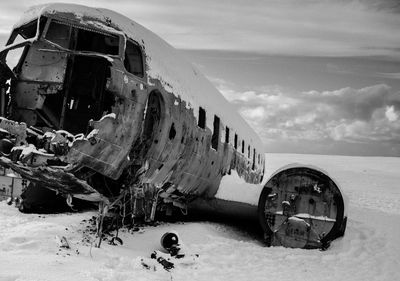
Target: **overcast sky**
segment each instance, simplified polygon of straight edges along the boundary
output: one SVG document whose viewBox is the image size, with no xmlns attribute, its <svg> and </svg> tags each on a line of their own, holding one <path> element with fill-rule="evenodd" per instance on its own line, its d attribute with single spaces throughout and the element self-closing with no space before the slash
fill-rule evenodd
<svg viewBox="0 0 400 281">
<path fill-rule="evenodd" d="M 181 49 L 184 56 L 195 64 L 230 101 L 235 104 L 239 112 L 260 135 L 268 152 L 285 152 L 335 154 L 400 156 L 400 0 L 337 0 L 291 0 L 287 1 L 277 0 L 252 1 L 246 0 L 172 0 L 112 0 L 69 1 L 90 6 L 109 8 L 124 14 L 153 31 L 175 47 Z M 0 40 L 3 45 L 13 24 L 28 6 L 49 1 L 14 0 L 0 3 Z"/>
</svg>

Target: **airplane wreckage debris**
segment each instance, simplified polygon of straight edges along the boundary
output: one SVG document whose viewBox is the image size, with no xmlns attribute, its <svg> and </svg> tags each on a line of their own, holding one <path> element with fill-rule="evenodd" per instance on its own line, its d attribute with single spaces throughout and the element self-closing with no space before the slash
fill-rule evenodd
<svg viewBox="0 0 400 281">
<path fill-rule="evenodd" d="M 265 166 L 261 140 L 213 86 L 200 73 L 178 56 L 176 51 L 153 33 L 127 18 L 108 10 L 65 4 L 48 4 L 30 9 L 15 27 L 4 49 L 0 51 L 0 165 L 10 168 L 30 182 L 19 205 L 24 212 L 49 212 L 61 209 L 60 197 L 71 209 L 79 207 L 78 199 L 98 205 L 97 235 L 101 244 L 102 233 L 111 217 L 116 228 L 154 221 L 157 214 L 187 213 L 191 206 L 203 205 L 214 211 L 245 213 L 250 217 L 257 218 L 264 232 L 266 244 L 305 248 L 326 248 L 332 240 L 344 234 L 347 218 L 345 200 L 337 184 L 323 172 L 313 167 L 289 167 L 274 175 L 263 188 L 258 204 L 254 205 L 215 198 L 224 177 L 242 181 L 247 185 L 258 185 L 262 182 Z M 12 67 L 12 53 L 19 50 L 18 63 Z"/>
<path fill-rule="evenodd" d="M 283 246 L 297 248 L 316 248 L 327 249 L 331 241 L 338 237 L 343 236 L 345 231 L 347 220 L 345 205 L 340 189 L 334 181 L 324 173 L 317 168 L 312 167 L 293 165 L 289 165 L 277 171 L 268 181 L 265 185 L 259 199 L 258 211 L 260 223 L 264 231 L 265 240 L 268 245 L 277 246 Z"/>
<path fill-rule="evenodd" d="M 198 259 L 199 255 L 195 254 L 188 255 L 184 249 L 183 251 L 183 246 L 176 231 L 171 232 L 166 232 L 161 238 L 160 243 L 162 247 L 167 253 L 163 252 L 157 250 L 151 253 L 150 258 L 157 261 L 167 272 L 175 268 L 175 264 L 191 265 Z M 149 270 L 151 269 L 156 270 L 156 267 L 153 262 L 147 258 L 142 258 L 141 261 L 142 267 Z"/>
</svg>

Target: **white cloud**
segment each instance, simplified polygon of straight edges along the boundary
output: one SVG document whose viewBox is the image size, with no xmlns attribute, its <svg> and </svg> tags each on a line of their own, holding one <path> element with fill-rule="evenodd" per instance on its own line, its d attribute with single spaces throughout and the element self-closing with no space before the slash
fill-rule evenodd
<svg viewBox="0 0 400 281">
<path fill-rule="evenodd" d="M 396 72 L 398 73 L 376 73 L 375 76 L 378 77 L 389 79 L 400 79 L 400 73 Z"/>
<path fill-rule="evenodd" d="M 255 121 L 261 121 L 265 118 L 266 114 L 264 107 L 258 106 L 260 107 L 252 108 L 246 108 L 241 111 L 241 113 L 249 119 Z"/>
<path fill-rule="evenodd" d="M 261 136 L 265 142 L 285 142 L 300 143 L 311 141 L 328 146 L 336 143 L 361 144 L 373 144 L 377 146 L 397 145 L 400 140 L 400 123 L 398 119 L 400 115 L 400 107 L 395 107 L 400 98 L 400 93 L 393 93 L 388 85 L 380 84 L 359 89 L 345 88 L 332 91 L 310 91 L 297 93 L 292 91 L 287 91 L 283 88 L 276 87 L 264 87 L 256 90 L 246 91 L 242 94 L 231 89 L 219 79 L 220 84 L 216 83 L 217 87 L 222 90 L 223 94 L 228 94 L 230 101 L 236 105 L 242 115 Z"/>
<path fill-rule="evenodd" d="M 251 2 L 240 0 L 223 0 L 219 1 L 207 0 L 201 1 L 189 0 L 185 1 L 175 0 L 168 1 L 156 0 L 143 1 L 139 0 L 122 0 L 116 1 L 94 0 L 70 0 L 69 2 L 79 3 L 84 5 L 104 7 L 120 12 L 144 25 L 158 34 L 174 46 L 179 48 L 198 49 L 212 49 L 254 51 L 262 53 L 275 54 L 319 56 L 353 56 L 380 55 L 400 57 L 399 49 L 400 37 L 396 36 L 400 22 L 400 18 L 394 9 L 389 5 L 382 9 L 383 5 L 378 5 L 370 1 L 330 1 L 310 0 L 298 1 L 294 0 L 282 1 L 272 0 Z M 4 30 L 11 28 L 13 22 L 29 5 L 48 2 L 47 0 L 34 0 L 11 3 L 4 1 L 0 4 L 3 15 L 0 19 L 0 23 Z M 65 0 L 52 0 L 56 2 Z"/>
<path fill-rule="evenodd" d="M 315 123 L 313 122 L 317 119 L 317 114 L 315 112 L 311 112 L 303 115 L 299 116 L 295 118 L 294 119 L 294 123 L 299 125 Z"/>
<path fill-rule="evenodd" d="M 399 116 L 397 112 L 395 112 L 394 106 L 387 106 L 386 108 L 385 115 L 388 120 L 388 121 L 393 122 L 398 120 Z"/>
</svg>

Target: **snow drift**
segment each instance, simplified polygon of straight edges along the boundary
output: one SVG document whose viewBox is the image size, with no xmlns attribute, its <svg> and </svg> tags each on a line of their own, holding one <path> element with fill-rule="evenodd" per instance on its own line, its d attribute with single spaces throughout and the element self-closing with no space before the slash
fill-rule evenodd
<svg viewBox="0 0 400 281">
<path fill-rule="evenodd" d="M 400 256 L 400 247 L 397 240 L 400 235 L 400 208 L 396 203 L 400 198 L 398 187 L 400 162 L 400 158 L 327 156 L 278 154 L 268 154 L 267 176 L 272 174 L 277 168 L 292 162 L 299 162 L 318 166 L 330 172 L 346 191 L 350 198 L 348 228 L 344 237 L 334 241 L 328 251 L 290 249 L 279 247 L 265 248 L 257 236 L 247 231 L 223 224 L 208 222 L 165 223 L 157 227 L 145 227 L 133 233 L 124 232 L 120 236 L 125 243 L 121 246 L 112 246 L 104 243 L 100 249 L 90 247 L 91 238 L 85 232 L 87 221 L 94 213 L 83 213 L 52 215 L 25 215 L 2 202 L 0 206 L 0 280 L 11 281 L 58 280 L 247 280 L 396 280 L 400 275 L 398 271 Z M 162 234 L 171 230 L 177 231 L 186 247 L 188 254 L 199 254 L 199 258 L 192 262 L 177 263 L 175 268 L 169 272 L 156 265 L 150 270 L 143 268 L 141 260 L 148 260 L 152 251 L 161 249 L 159 242 Z M 71 250 L 60 248 L 55 238 L 65 236 L 69 242 Z"/>
</svg>

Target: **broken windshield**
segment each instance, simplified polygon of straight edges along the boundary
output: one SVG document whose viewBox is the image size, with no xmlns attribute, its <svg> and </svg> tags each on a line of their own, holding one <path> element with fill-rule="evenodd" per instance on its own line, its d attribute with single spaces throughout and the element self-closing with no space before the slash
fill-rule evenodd
<svg viewBox="0 0 400 281">
<path fill-rule="evenodd" d="M 2 55 L 10 69 L 14 69 L 17 65 L 26 46 L 31 40 L 37 37 L 37 19 L 26 24 L 14 29 L 9 38 L 6 45 L 6 49 Z M 40 21 L 38 37 L 43 29 L 45 24 L 45 20 L 43 17 Z"/>
<path fill-rule="evenodd" d="M 92 52 L 110 55 L 119 55 L 119 38 L 118 36 L 106 33 L 85 27 L 71 25 L 55 20 L 51 20 L 45 35 L 45 39 L 63 48 L 78 51 Z"/>
<path fill-rule="evenodd" d="M 37 20 L 36 20 L 27 24 L 15 29 L 12 33 L 12 34 L 10 38 L 7 43 L 7 46 L 14 43 L 19 43 L 28 39 L 34 38 L 36 34 L 37 28 Z"/>
</svg>

